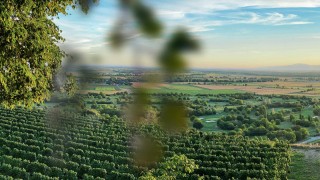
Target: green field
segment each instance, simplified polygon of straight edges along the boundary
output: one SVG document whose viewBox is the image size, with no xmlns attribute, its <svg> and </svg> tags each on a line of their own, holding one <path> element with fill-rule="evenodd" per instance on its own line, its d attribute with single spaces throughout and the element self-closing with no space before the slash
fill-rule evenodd
<svg viewBox="0 0 320 180">
<path fill-rule="evenodd" d="M 99 91 L 115 91 L 116 90 L 114 86 L 98 86 L 94 88 L 96 89 L 94 90 Z"/>
<path fill-rule="evenodd" d="M 320 143 L 320 139 L 318 140 L 316 140 L 309 143 L 307 144 L 315 144 Z"/>
<path fill-rule="evenodd" d="M 105 85 L 104 85 L 91 85 L 87 87 L 83 90 L 91 90 L 99 92 L 114 92 L 123 90 L 132 88 L 129 86 L 122 85 L 122 86 Z"/>
<path fill-rule="evenodd" d="M 320 150 L 295 150 L 291 159 L 292 161 L 290 167 L 290 173 L 288 177 L 289 179 L 298 180 L 304 179 L 305 180 L 319 180 L 320 178 L 320 171 L 319 173 L 320 167 Z"/>
<path fill-rule="evenodd" d="M 283 122 L 281 122 L 280 125 L 278 125 L 279 128 L 284 129 L 289 129 L 293 127 L 294 126 L 291 122 L 285 121 Z"/>
<path fill-rule="evenodd" d="M 228 89 L 224 90 L 211 90 L 203 88 L 192 86 L 194 85 L 171 84 L 168 86 L 162 87 L 159 89 L 154 89 L 150 90 L 152 94 L 153 93 L 181 93 L 193 95 L 200 94 L 214 94 L 212 95 L 219 94 L 231 94 L 240 93 L 244 93 L 244 91 L 238 90 L 232 90 Z"/>
<path fill-rule="evenodd" d="M 204 127 L 200 130 L 209 132 L 211 131 L 220 132 L 225 132 L 225 131 L 220 129 L 217 125 L 217 120 L 222 116 L 218 114 L 217 115 L 213 115 L 201 116 L 200 119 L 202 120 Z"/>
<path fill-rule="evenodd" d="M 19 109 L 11 110 L 0 108 L 0 142 L 1 146 L 0 157 L 0 179 L 122 179 L 135 180 L 148 172 L 148 166 L 140 163 L 151 162 L 165 163 L 164 159 L 183 154 L 186 158 L 194 160 L 199 167 L 194 171 L 186 174 L 185 178 L 173 178 L 176 179 L 279 179 L 286 176 L 290 160 L 289 146 L 282 142 L 275 142 L 273 147 L 269 145 L 269 141 L 248 138 L 239 136 L 235 137 L 221 134 L 205 133 L 194 130 L 176 134 L 172 136 L 157 125 L 131 127 L 124 121 L 118 118 L 106 119 L 101 119 L 96 116 L 85 116 L 69 110 L 64 106 L 63 110 L 53 109 L 48 111 Z M 147 138 L 138 138 L 144 147 L 151 145 L 152 149 L 143 148 L 133 149 L 131 145 L 140 134 Z M 155 158 L 150 160 L 145 158 L 147 150 L 148 157 Z M 255 167 L 264 167 L 264 170 L 256 170 Z M 215 171 L 218 163 L 220 171 Z M 273 166 L 268 166 L 269 162 L 273 162 Z M 248 175 L 247 171 L 255 172 Z M 244 159 L 248 165 L 243 165 Z M 156 168 L 163 168 L 157 164 Z M 260 153 L 252 156 L 256 152 Z"/>
</svg>

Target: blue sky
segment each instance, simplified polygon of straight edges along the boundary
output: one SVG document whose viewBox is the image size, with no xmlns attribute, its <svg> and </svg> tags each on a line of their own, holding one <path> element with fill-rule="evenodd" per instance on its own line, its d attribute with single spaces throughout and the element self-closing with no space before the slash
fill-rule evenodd
<svg viewBox="0 0 320 180">
<path fill-rule="evenodd" d="M 222 68 L 236 68 L 284 65 L 300 63 L 319 65 L 320 50 L 320 0 L 163 0 L 159 1 L 145 0 L 144 2 L 153 8 L 165 26 L 167 35 L 178 27 L 185 27 L 202 42 L 202 50 L 187 57 L 191 67 Z M 113 65 L 123 65 L 128 66 L 133 65 L 134 57 L 138 55 L 142 65 L 151 66 L 155 65 L 154 55 L 160 51 L 166 36 L 155 40 L 150 40 L 139 34 L 120 51 L 115 51 L 110 48 L 107 40 L 108 34 L 113 26 L 116 19 L 120 17 L 117 0 L 100 0 L 99 4 L 90 11 L 88 15 L 84 15 L 78 10 L 69 10 L 70 15 L 66 16 L 62 15 L 55 21 L 63 32 L 62 34 L 67 40 L 59 45 L 64 49 L 70 51 L 79 51 L 88 56 L 100 56 L 99 61 L 90 63 Z"/>
</svg>

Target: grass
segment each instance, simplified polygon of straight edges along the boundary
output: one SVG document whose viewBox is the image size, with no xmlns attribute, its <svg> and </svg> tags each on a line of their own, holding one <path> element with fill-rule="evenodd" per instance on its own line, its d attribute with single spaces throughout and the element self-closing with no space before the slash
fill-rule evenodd
<svg viewBox="0 0 320 180">
<path fill-rule="evenodd" d="M 294 125 L 293 126 L 292 122 L 284 121 L 285 122 L 281 122 L 280 125 L 278 125 L 279 128 L 284 129 L 288 129 L 293 127 Z"/>
<path fill-rule="evenodd" d="M 215 90 L 201 89 L 195 90 L 177 89 L 172 89 L 163 88 L 159 89 L 154 89 L 149 91 L 152 93 L 164 93 L 162 94 L 171 93 L 181 93 L 193 95 L 200 94 L 214 94 L 212 95 L 221 94 L 229 94 L 244 93 L 243 91 L 235 90 Z"/>
<path fill-rule="evenodd" d="M 308 108 L 303 109 L 301 113 L 303 115 L 307 118 L 310 114 L 311 118 L 313 115 L 313 108 L 312 107 L 308 107 Z"/>
<path fill-rule="evenodd" d="M 314 136 L 318 134 L 316 130 L 316 128 L 312 127 L 308 127 L 310 128 L 307 128 L 310 134 L 310 136 Z"/>
<path fill-rule="evenodd" d="M 79 91 L 81 94 L 85 94 L 90 92 L 93 93 L 99 93 L 101 92 L 105 94 L 113 94 L 121 91 L 125 91 L 131 88 L 131 86 L 122 85 L 122 86 L 105 85 L 90 85 L 85 87 Z"/>
<path fill-rule="evenodd" d="M 203 90 L 203 88 L 196 87 L 192 85 L 178 84 L 169 84 L 168 86 L 162 87 L 163 89 L 178 90 L 187 90 L 196 91 Z"/>
<path fill-rule="evenodd" d="M 290 165 L 290 173 L 288 177 L 289 179 L 298 180 L 302 179 L 305 180 L 319 180 L 320 178 L 320 172 L 319 174 L 320 166 L 320 153 L 315 150 L 298 150 L 293 152 L 292 161 Z"/>
<path fill-rule="evenodd" d="M 320 139 L 318 140 L 316 140 L 309 143 L 307 144 L 313 144 L 320 143 Z"/>
<path fill-rule="evenodd" d="M 94 88 L 96 89 L 94 90 L 99 91 L 115 91 L 115 87 L 113 86 L 98 86 Z"/>
<path fill-rule="evenodd" d="M 186 84 L 169 84 L 166 86 L 164 86 L 157 89 L 150 89 L 148 90 L 152 93 L 164 93 L 162 94 L 171 93 L 181 93 L 193 95 L 200 94 L 214 94 L 212 95 L 221 94 L 227 94 L 244 93 L 244 91 L 232 89 L 226 89 L 212 90 L 204 88 L 198 87 L 192 85 Z"/>
<path fill-rule="evenodd" d="M 225 132 L 224 130 L 220 129 L 217 125 L 217 120 L 222 116 L 218 114 L 217 115 L 213 115 L 201 116 L 200 117 L 202 121 L 204 126 L 201 130 L 204 131 L 208 132 L 210 131 L 221 132 Z"/>
</svg>

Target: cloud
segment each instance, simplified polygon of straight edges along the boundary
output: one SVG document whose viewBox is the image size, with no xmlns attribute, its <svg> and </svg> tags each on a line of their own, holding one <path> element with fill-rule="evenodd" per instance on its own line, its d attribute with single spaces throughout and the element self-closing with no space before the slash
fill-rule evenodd
<svg viewBox="0 0 320 180">
<path fill-rule="evenodd" d="M 233 12 L 228 14 L 224 14 L 223 17 L 218 20 L 213 20 L 216 18 L 208 18 L 200 19 L 196 18 L 194 19 L 190 18 L 188 23 L 184 23 L 190 30 L 190 32 L 200 32 L 211 31 L 215 29 L 215 27 L 225 26 L 228 25 L 245 24 L 268 25 L 276 26 L 291 25 L 299 25 L 314 24 L 310 21 L 303 21 L 298 15 L 292 14 L 284 14 L 276 12 L 268 13 L 245 12 Z"/>
<path fill-rule="evenodd" d="M 88 43 L 92 41 L 91 39 L 80 39 L 76 41 L 74 41 L 71 43 L 78 44 Z"/>
<path fill-rule="evenodd" d="M 191 32 L 195 32 L 195 33 L 212 31 L 216 29 L 216 27 L 228 25 L 241 24 L 246 24 L 269 25 L 275 26 L 294 25 L 302 25 L 313 24 L 314 22 L 303 18 L 294 13 L 286 13 L 281 11 L 288 8 L 303 8 L 320 7 L 320 0 L 190 0 L 186 1 L 176 0 L 164 0 L 160 1 L 146 0 L 153 6 L 157 13 L 163 19 L 167 26 L 171 30 L 178 26 L 186 27 Z M 276 12 L 272 12 L 273 8 L 277 8 Z M 266 10 L 259 11 L 264 8 Z"/>
<path fill-rule="evenodd" d="M 156 12 L 158 13 L 157 14 L 161 17 L 167 19 L 180 19 L 185 17 L 185 12 L 179 11 L 172 11 L 164 10 L 160 10 Z"/>
<path fill-rule="evenodd" d="M 189 27 L 189 32 L 199 33 L 200 32 L 204 32 L 216 30 L 213 28 L 211 28 L 207 26 L 192 26 L 194 27 Z"/>
<path fill-rule="evenodd" d="M 276 25 L 303 25 L 310 24 L 314 24 L 314 22 L 306 21 L 297 21 L 293 22 L 290 22 L 282 24 L 281 23 L 279 24 Z"/>
<path fill-rule="evenodd" d="M 179 1 L 165 0 L 160 1 L 155 1 L 154 6 L 156 10 L 159 6 L 163 9 L 174 11 L 178 9 L 180 12 L 187 13 L 205 14 L 224 10 L 232 10 L 249 7 L 256 8 L 305 8 L 320 7 L 320 0 L 193 0 L 185 1 L 177 0 Z"/>
<path fill-rule="evenodd" d="M 320 7 L 320 0 L 186 0 L 163 0 L 159 1 L 149 0 L 144 0 L 154 8 L 166 27 L 169 33 L 178 26 L 186 27 L 191 32 L 198 36 L 205 41 L 209 41 L 208 38 L 214 34 L 210 32 L 217 30 L 218 37 L 220 32 L 218 27 L 242 24 L 247 25 L 274 26 L 304 25 L 313 24 L 311 17 L 304 16 L 304 11 L 309 12 L 309 9 L 303 9 L 302 14 L 287 8 L 303 8 Z M 84 16 L 74 13 L 70 16 L 64 16 L 54 22 L 59 25 L 63 31 L 62 35 L 66 38 L 66 42 L 61 47 L 74 50 L 80 50 L 92 53 L 100 49 L 104 50 L 108 43 L 106 38 L 114 24 L 114 20 L 121 15 L 118 11 L 117 7 L 114 3 L 111 7 L 109 1 L 101 1 L 101 4 L 93 10 L 91 14 Z M 129 39 L 141 36 L 140 34 L 135 34 L 127 38 Z M 237 29 L 238 33 L 243 29 Z M 249 29 L 245 26 L 244 30 Z"/>
<path fill-rule="evenodd" d="M 277 12 L 260 14 L 252 12 L 245 12 L 243 13 L 239 13 L 238 17 L 239 16 L 244 18 L 240 19 L 234 20 L 229 21 L 229 24 L 252 24 L 271 25 L 298 25 L 307 24 L 311 24 L 314 22 L 304 21 L 299 21 L 299 16 L 294 14 L 287 14 L 287 15 L 280 13 Z M 228 21 L 225 22 L 228 23 Z"/>
</svg>

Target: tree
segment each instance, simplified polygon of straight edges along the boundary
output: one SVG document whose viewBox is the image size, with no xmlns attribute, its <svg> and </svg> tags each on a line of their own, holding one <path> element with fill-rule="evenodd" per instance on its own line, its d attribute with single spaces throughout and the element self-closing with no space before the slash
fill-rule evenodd
<svg viewBox="0 0 320 180">
<path fill-rule="evenodd" d="M 293 129 L 296 136 L 296 141 L 300 141 L 304 139 L 309 136 L 309 132 L 308 129 L 304 128 L 303 128 L 300 126 L 295 126 L 291 128 Z"/>
<path fill-rule="evenodd" d="M 277 139 L 282 140 L 286 140 L 292 143 L 297 141 L 296 136 L 294 132 L 290 129 L 288 130 L 279 130 L 271 132 L 270 131 L 267 135 L 269 139 L 270 138 L 272 140 Z"/>
<path fill-rule="evenodd" d="M 0 35 L 0 67 L 0 103 L 8 107 L 13 107 L 17 104 L 22 104 L 30 107 L 34 102 L 39 103 L 48 98 L 53 87 L 53 74 L 55 74 L 60 66 L 64 54 L 60 49 L 56 43 L 64 40 L 60 35 L 61 31 L 53 22 L 53 17 L 59 13 L 66 14 L 66 7 L 72 3 L 72 0 L 63 0 L 53 1 L 49 0 L 41 1 L 26 0 L 22 1 L 18 0 L 5 0 L 0 3 Z"/>
<path fill-rule="evenodd" d="M 291 120 L 289 121 L 294 121 L 295 120 L 295 116 L 291 114 L 289 119 Z"/>
<path fill-rule="evenodd" d="M 196 119 L 193 123 L 193 127 L 197 129 L 202 129 L 203 127 L 202 121 L 200 119 Z"/>
<path fill-rule="evenodd" d="M 320 108 L 315 108 L 313 111 L 314 115 L 319 116 L 320 116 Z"/>
<path fill-rule="evenodd" d="M 175 179 L 184 179 L 196 169 L 198 169 L 198 166 L 193 159 L 189 159 L 184 155 L 174 155 L 173 157 L 169 158 L 167 158 L 165 162 L 160 163 L 158 168 L 157 169 L 153 169 L 149 171 L 143 176 L 138 179 L 143 180 L 153 180 L 158 179 L 162 180 Z"/>
<path fill-rule="evenodd" d="M 58 26 L 53 23 L 53 18 L 60 14 L 67 14 L 66 9 L 71 4 L 74 9 L 78 4 L 85 13 L 88 13 L 89 5 L 98 0 L 80 0 L 76 1 L 70 0 L 43 0 L 39 1 L 29 0 L 4 0 L 0 2 L 0 35 L 0 88 L 0 104 L 12 108 L 17 105 L 23 105 L 30 107 L 35 103 L 40 103 L 49 98 L 53 87 L 54 74 L 56 74 L 60 66 L 65 53 L 56 44 L 64 40 Z"/>
<path fill-rule="evenodd" d="M 268 131 L 264 126 L 260 126 L 258 127 L 252 127 L 248 128 L 248 130 L 245 134 L 249 136 L 262 136 L 267 134 L 268 132 Z"/>
<path fill-rule="evenodd" d="M 67 75 L 66 81 L 63 87 L 66 92 L 69 96 L 74 96 L 78 88 L 76 81 L 76 78 L 71 74 L 69 75 Z"/>
</svg>

